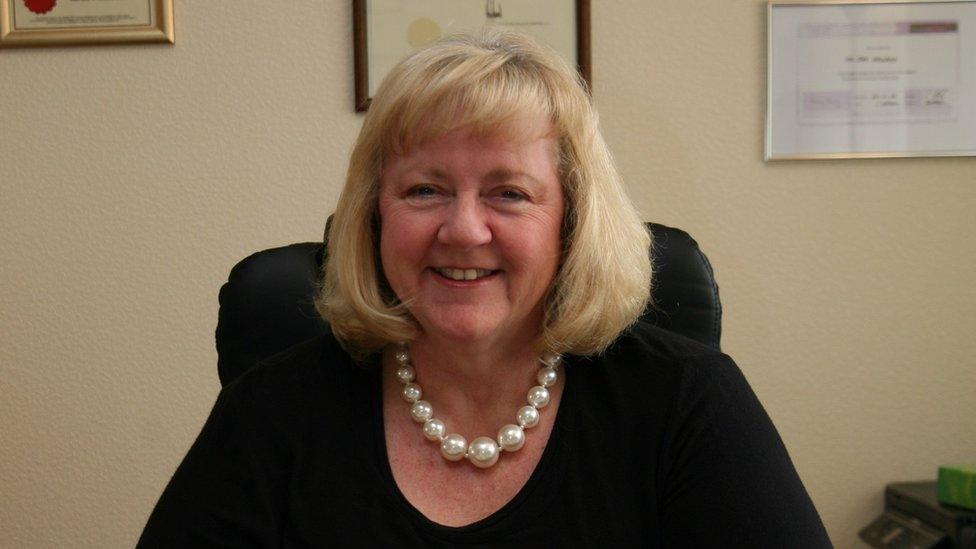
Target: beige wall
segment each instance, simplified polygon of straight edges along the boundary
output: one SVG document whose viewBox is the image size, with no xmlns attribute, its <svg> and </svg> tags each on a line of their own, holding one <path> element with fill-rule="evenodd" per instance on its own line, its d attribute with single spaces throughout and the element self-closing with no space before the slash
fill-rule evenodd
<svg viewBox="0 0 976 549">
<path fill-rule="evenodd" d="M 198 431 L 218 391 L 213 344 L 217 291 L 232 264 L 254 250 L 319 237 L 325 216 L 334 207 L 348 152 L 362 118 L 352 113 L 352 64 L 349 2 L 305 0 L 275 14 L 257 2 L 177 2 L 177 45 L 0 51 L 0 547 L 131 547 L 162 488 Z M 761 161 L 764 84 L 764 4 L 760 0 L 593 1 L 594 93 L 609 140 L 631 191 L 649 219 L 686 228 L 713 259 L 726 307 L 724 348 L 736 358 L 775 421 L 838 547 L 857 546 L 856 531 L 881 509 L 883 485 L 888 481 L 932 478 L 939 463 L 976 460 L 976 337 L 976 289 L 972 274 L 976 267 L 976 158 L 767 163 Z"/>
</svg>

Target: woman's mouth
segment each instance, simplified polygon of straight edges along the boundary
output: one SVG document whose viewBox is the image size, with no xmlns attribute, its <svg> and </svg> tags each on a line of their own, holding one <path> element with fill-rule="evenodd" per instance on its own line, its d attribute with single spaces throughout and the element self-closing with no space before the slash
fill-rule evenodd
<svg viewBox="0 0 976 549">
<path fill-rule="evenodd" d="M 495 272 L 491 270 L 470 268 L 471 269 L 464 269 L 443 267 L 441 268 L 433 268 L 434 271 L 444 277 L 456 281 L 468 281 L 477 280 L 489 276 Z"/>
</svg>

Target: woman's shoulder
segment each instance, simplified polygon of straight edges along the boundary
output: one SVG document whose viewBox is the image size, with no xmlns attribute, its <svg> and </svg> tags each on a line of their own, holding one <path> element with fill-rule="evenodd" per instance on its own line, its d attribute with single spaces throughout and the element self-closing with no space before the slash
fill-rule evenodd
<svg viewBox="0 0 976 549">
<path fill-rule="evenodd" d="M 718 349 L 697 341 L 644 322 L 637 322 L 620 335 L 617 340 L 597 360 L 610 366 L 626 370 L 635 375 L 681 377 L 691 373 L 694 377 L 718 373 L 727 368 L 735 366 L 731 359 Z"/>
<path fill-rule="evenodd" d="M 631 348 L 663 358 L 672 358 L 678 360 L 693 358 L 705 358 L 722 355 L 719 350 L 706 344 L 671 331 L 659 327 L 644 321 L 638 321 L 622 333 L 612 347 L 621 348 Z"/>
<path fill-rule="evenodd" d="M 629 417 L 646 437 L 637 442 L 656 457 L 655 470 L 659 501 L 667 502 L 660 511 L 666 529 L 662 536 L 663 545 L 713 546 L 732 539 L 737 545 L 755 547 L 830 547 L 818 515 L 796 473 L 777 430 L 737 364 L 719 350 L 648 324 L 637 324 L 620 337 L 603 356 L 607 367 L 601 369 L 611 388 L 606 397 L 622 402 L 613 418 Z M 701 529 L 703 523 L 711 524 L 715 528 Z"/>
<path fill-rule="evenodd" d="M 340 398 L 354 391 L 356 387 L 368 382 L 370 370 L 368 365 L 360 365 L 345 351 L 330 332 L 296 345 L 263 360 L 242 374 L 222 389 L 222 397 L 246 402 L 248 407 L 281 411 L 284 407 L 291 409 L 310 406 L 316 407 L 331 400 L 327 396 Z"/>
<path fill-rule="evenodd" d="M 741 370 L 729 356 L 712 347 L 646 323 L 638 323 L 627 330 L 602 354 L 596 357 L 572 357 L 567 362 L 569 376 L 574 377 L 586 388 L 581 398 L 595 398 L 601 401 L 610 402 L 643 418 L 656 417 L 663 421 L 675 421 L 690 411 L 709 414 L 706 410 L 729 409 L 753 406 L 756 398 Z"/>
</svg>

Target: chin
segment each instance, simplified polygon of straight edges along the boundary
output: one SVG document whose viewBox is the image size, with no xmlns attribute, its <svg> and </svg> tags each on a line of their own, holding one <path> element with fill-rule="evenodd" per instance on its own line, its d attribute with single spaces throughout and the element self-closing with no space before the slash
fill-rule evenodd
<svg viewBox="0 0 976 549">
<path fill-rule="evenodd" d="M 439 323 L 430 326 L 425 331 L 440 338 L 451 340 L 460 343 L 475 343 L 492 339 L 498 335 L 498 331 L 488 326 L 477 324 L 473 325 L 464 323 L 450 324 L 443 324 Z"/>
<path fill-rule="evenodd" d="M 425 332 L 436 337 L 450 340 L 460 343 L 476 343 L 482 341 L 487 341 L 498 337 L 503 331 L 503 323 L 493 319 L 491 314 L 479 306 L 473 310 L 466 308 L 460 311 L 443 311 L 439 314 L 429 316 L 421 322 Z"/>
</svg>

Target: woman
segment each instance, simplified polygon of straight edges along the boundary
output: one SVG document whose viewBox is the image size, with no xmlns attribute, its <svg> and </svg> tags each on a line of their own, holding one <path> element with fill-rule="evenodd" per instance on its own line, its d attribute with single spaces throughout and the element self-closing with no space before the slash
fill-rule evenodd
<svg viewBox="0 0 976 549">
<path fill-rule="evenodd" d="M 206 426 L 162 496 L 139 543 L 143 546 L 508 545 L 589 545 L 803 547 L 830 546 L 822 526 L 773 426 L 735 365 L 724 354 L 635 321 L 648 302 L 648 234 L 622 188 L 583 85 L 558 57 L 517 34 L 440 41 L 403 61 L 387 77 L 376 94 L 354 150 L 328 242 L 329 255 L 319 307 L 334 333 L 294 348 L 243 375 L 223 391 Z"/>
</svg>

